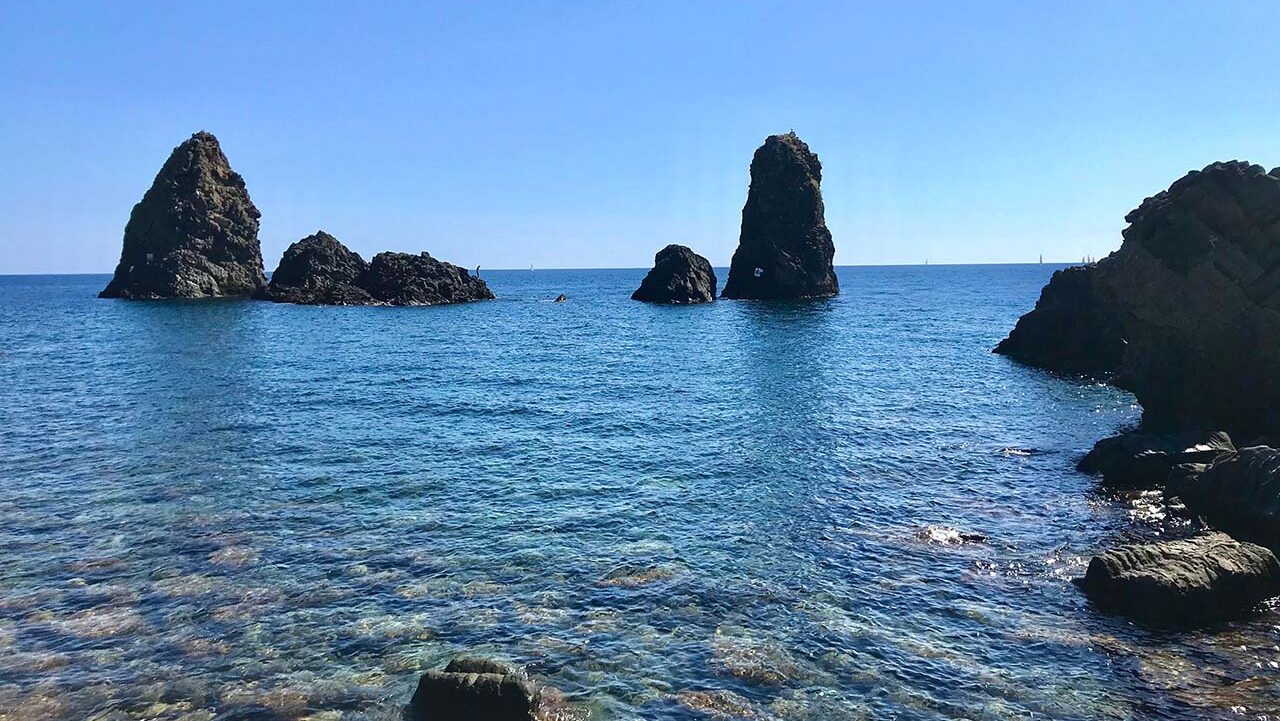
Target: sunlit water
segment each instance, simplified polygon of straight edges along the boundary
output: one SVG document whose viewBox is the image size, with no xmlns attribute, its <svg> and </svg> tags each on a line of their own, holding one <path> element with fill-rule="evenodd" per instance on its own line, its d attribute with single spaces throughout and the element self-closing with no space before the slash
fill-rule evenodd
<svg viewBox="0 0 1280 721">
<path fill-rule="evenodd" d="M 1094 440 L 1137 419 L 1130 397 L 1111 388 L 1030 371 L 988 351 L 1034 301 L 1052 266 L 841 268 L 839 299 L 793 304 L 724 302 L 698 307 L 654 307 L 627 300 L 644 271 L 486 272 L 499 301 L 443 308 L 312 308 L 239 301 L 131 302 L 95 299 L 106 277 L 0 277 L 0 719 L 208 719 L 218 712 L 258 704 L 286 719 L 396 719 L 421 672 L 463 649 L 513 659 L 565 694 L 575 715 L 598 719 L 1093 719 L 1227 717 L 1280 712 L 1276 615 L 1194 634 L 1155 634 L 1096 612 L 1070 582 L 1100 547 L 1179 529 L 1150 498 L 1106 498 L 1072 466 Z M 951 529 L 986 535 L 987 542 L 962 542 Z"/>
</svg>

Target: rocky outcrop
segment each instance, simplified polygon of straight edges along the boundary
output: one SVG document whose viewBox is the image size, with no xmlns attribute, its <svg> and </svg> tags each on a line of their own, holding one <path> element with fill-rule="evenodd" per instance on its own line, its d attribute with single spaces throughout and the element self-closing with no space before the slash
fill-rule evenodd
<svg viewBox="0 0 1280 721">
<path fill-rule="evenodd" d="M 254 295 L 266 284 L 258 235 L 260 213 L 251 201 L 242 177 L 232 170 L 214 135 L 201 131 L 174 149 L 140 202 L 134 206 L 124 232 L 123 249 L 113 278 L 99 296 L 111 298 L 183 298 Z"/>
<path fill-rule="evenodd" d="M 426 252 L 415 255 L 405 253 L 383 252 L 374 256 L 359 285 L 380 303 L 390 305 L 434 305 L 493 299 L 494 295 L 483 280 L 470 274 L 465 268 L 435 259 Z"/>
<path fill-rule="evenodd" d="M 1236 450 L 1228 434 L 1219 431 L 1202 433 L 1192 432 L 1157 434 L 1136 432 L 1126 433 L 1098 441 L 1093 448 L 1077 465 L 1079 471 L 1091 474 L 1100 475 L 1107 486 L 1129 488 L 1151 488 L 1165 485 L 1174 467 L 1185 464 L 1208 464 Z"/>
<path fill-rule="evenodd" d="M 318 232 L 292 244 L 285 252 L 267 287 L 260 294 L 261 298 L 278 302 L 315 305 L 364 305 L 378 302 L 361 286 L 369 265 L 356 253 L 350 250 L 334 237 L 323 231 Z"/>
<path fill-rule="evenodd" d="M 665 247 L 655 255 L 655 264 L 645 277 L 640 286 L 631 296 L 633 300 L 664 304 L 691 304 L 715 301 L 717 279 L 709 261 L 685 246 L 673 244 Z"/>
<path fill-rule="evenodd" d="M 824 217 L 824 206 L 820 188 L 822 169 L 818 158 L 801 139 L 793 133 L 770 136 L 755 153 L 750 167 L 751 183 L 743 211 L 739 245 L 733 257 L 722 297 L 734 299 L 790 299 L 834 296 L 838 293 L 838 283 L 833 267 L 834 245 Z"/>
<path fill-rule="evenodd" d="M 542 698 L 539 689 L 521 670 L 504 663 L 483 659 L 459 658 L 450 662 L 443 671 L 429 671 L 422 676 L 404 716 L 407 721 L 530 721 L 536 720 Z"/>
<path fill-rule="evenodd" d="M 1054 370 L 1115 371 L 1113 382 L 1133 392 L 1143 407 L 1147 427 L 1222 428 L 1247 435 L 1272 433 L 1280 423 L 1280 274 L 1280 173 L 1241 161 L 1215 163 L 1198 172 L 1192 172 L 1130 213 L 1121 248 L 1091 267 L 1056 277 L 1044 293 L 1053 301 L 1023 317 L 1014 332 L 997 350 L 1020 360 Z M 1100 349 L 1092 362 L 1061 346 L 1073 343 Z M 1118 365 L 1114 362 L 1115 326 L 1124 342 Z"/>
<path fill-rule="evenodd" d="M 1101 608 L 1116 611 L 1151 624 L 1170 626 L 1198 625 L 1234 616 L 1273 596 L 1280 594 L 1280 564 L 1273 552 L 1261 546 L 1237 541 L 1222 533 L 1210 533 L 1190 539 L 1124 546 L 1104 552 L 1091 560 L 1082 583 L 1083 589 Z"/>
<path fill-rule="evenodd" d="M 1264 446 L 1254 446 L 1242 449 L 1219 460 L 1184 482 L 1178 493 L 1188 510 L 1204 519 L 1208 524 L 1237 538 L 1262 544 L 1280 551 L 1280 450 Z"/>
</svg>

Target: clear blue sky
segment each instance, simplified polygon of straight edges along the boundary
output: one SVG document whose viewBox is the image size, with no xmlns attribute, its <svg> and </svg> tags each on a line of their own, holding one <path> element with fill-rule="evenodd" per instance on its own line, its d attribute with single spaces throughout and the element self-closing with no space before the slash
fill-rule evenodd
<svg viewBox="0 0 1280 721">
<path fill-rule="evenodd" d="M 1117 246 L 1125 212 L 1184 173 L 1218 159 L 1245 158 L 1272 168 L 1280 162 L 1280 2 L 1036 2 L 685 2 L 301 3 L 7 2 L 0 16 L 0 272 L 109 272 L 117 259 L 124 222 L 172 147 L 200 128 L 216 133 L 263 215 L 261 235 L 268 271 L 289 243 L 322 227 L 367 257 L 379 249 L 422 251 L 472 267 L 642 267 L 668 242 L 685 243 L 725 266 L 736 243 L 751 154 L 766 135 L 795 129 L 824 161 L 827 216 L 841 264 L 1034 261 L 1100 256 Z"/>
</svg>

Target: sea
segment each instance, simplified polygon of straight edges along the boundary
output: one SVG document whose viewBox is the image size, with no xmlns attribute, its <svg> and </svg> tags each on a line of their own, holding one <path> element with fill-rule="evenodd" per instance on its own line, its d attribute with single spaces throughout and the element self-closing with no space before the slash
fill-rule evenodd
<svg viewBox="0 0 1280 721">
<path fill-rule="evenodd" d="M 839 267 L 840 296 L 826 300 L 654 306 L 628 300 L 645 270 L 484 271 L 498 300 L 445 307 L 305 307 L 239 300 L 146 302 L 96 299 L 108 276 L 0 276 L 0 721 L 398 720 L 421 674 L 462 653 L 511 660 L 548 687 L 558 718 L 716 720 L 1277 718 L 1280 713 L 1280 615 L 1275 611 L 1192 633 L 1150 630 L 1096 610 L 1074 585 L 1094 553 L 1120 543 L 1188 533 L 1188 521 L 1153 493 L 1107 494 L 1073 466 L 1094 441 L 1136 423 L 1141 412 L 1130 395 L 1091 379 L 1055 376 L 990 353 L 1059 266 L 1038 265 Z"/>
</svg>

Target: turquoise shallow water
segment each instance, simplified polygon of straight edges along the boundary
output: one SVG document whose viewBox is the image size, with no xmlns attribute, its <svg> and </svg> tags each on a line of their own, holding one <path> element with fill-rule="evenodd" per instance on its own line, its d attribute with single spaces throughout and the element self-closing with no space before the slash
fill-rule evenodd
<svg viewBox="0 0 1280 721">
<path fill-rule="evenodd" d="M 1205 632 L 1164 636 L 1095 612 L 1070 584 L 1093 551 L 1122 540 L 1179 531 L 1148 498 L 1105 498 L 1072 465 L 1094 440 L 1137 419 L 1131 397 L 1114 389 L 1025 369 L 988 352 L 1036 298 L 1054 266 L 840 268 L 840 298 L 799 304 L 729 302 L 677 309 L 629 302 L 643 270 L 485 272 L 499 301 L 442 308 L 309 308 L 240 301 L 142 303 L 94 299 L 107 277 L 0 277 L 0 542 L 0 719 L 208 719 L 217 712 L 256 703 L 290 719 L 396 719 L 420 672 L 466 648 L 516 660 L 566 694 L 570 717 L 598 719 L 1094 719 L 1220 717 L 1280 713 L 1276 615 Z M 984 533 L 987 543 L 956 544 L 945 528 Z"/>
</svg>

